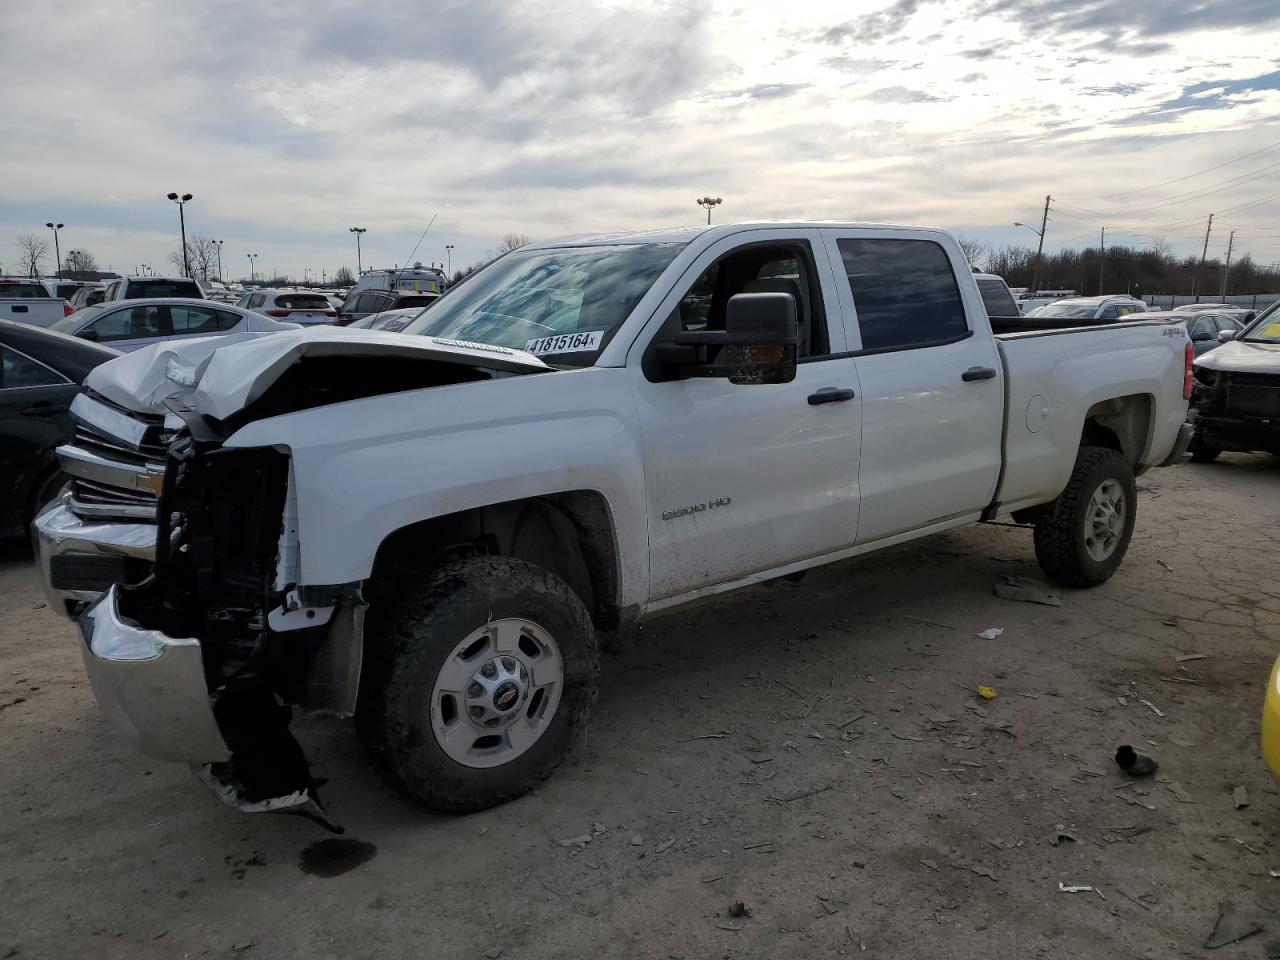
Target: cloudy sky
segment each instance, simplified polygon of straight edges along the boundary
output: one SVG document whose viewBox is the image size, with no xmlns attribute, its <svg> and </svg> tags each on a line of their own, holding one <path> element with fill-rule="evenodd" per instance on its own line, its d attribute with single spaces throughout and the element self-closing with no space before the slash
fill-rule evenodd
<svg viewBox="0 0 1280 960">
<path fill-rule="evenodd" d="M 942 225 L 991 243 L 1036 242 L 1015 220 L 1037 221 L 1045 194 L 1054 194 L 1047 246 L 1093 243 L 1104 224 L 1110 241 L 1143 244 L 1163 237 L 1181 252 L 1199 252 L 1207 213 L 1218 212 L 1209 254 L 1223 252 L 1230 229 L 1259 262 L 1280 261 L 1280 2 L 1274 0 L 843 0 L 839 2 L 591 2 L 580 0 L 44 0 L 38 15 L 0 17 L 5 134 L 0 140 L 0 266 L 16 266 L 16 237 L 52 219 L 66 223 L 61 246 L 86 249 L 117 270 L 162 263 L 176 246 L 177 214 L 165 193 L 192 192 L 187 231 L 223 239 L 227 275 L 247 274 L 247 252 L 260 253 L 259 267 L 292 273 L 356 265 L 350 225 L 366 226 L 365 266 L 404 263 L 430 217 L 437 218 L 415 259 L 440 260 L 452 242 L 454 267 L 481 257 L 509 230 L 541 238 L 570 233 L 699 222 L 695 198 L 710 193 L 725 198 L 716 219 L 848 218 Z"/>
</svg>

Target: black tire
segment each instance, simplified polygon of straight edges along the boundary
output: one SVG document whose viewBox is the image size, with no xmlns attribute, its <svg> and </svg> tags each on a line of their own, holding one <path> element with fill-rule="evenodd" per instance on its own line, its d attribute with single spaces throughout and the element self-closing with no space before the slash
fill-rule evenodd
<svg viewBox="0 0 1280 960">
<path fill-rule="evenodd" d="M 525 794 L 552 773 L 581 734 L 597 695 L 598 645 L 591 619 L 581 599 L 566 583 L 542 567 L 515 559 L 480 557 L 452 563 L 433 570 L 416 598 L 394 610 L 371 608 L 357 724 L 362 741 L 388 780 L 408 795 L 436 809 L 452 813 L 474 812 L 495 806 Z M 432 697 L 437 675 L 456 646 L 470 633 L 491 621 L 516 617 L 532 621 L 553 637 L 563 664 L 563 687 L 557 709 L 536 743 L 503 765 L 483 768 L 467 766 L 448 756 L 437 740 L 431 721 Z"/>
<path fill-rule="evenodd" d="M 1132 468 L 1120 452 L 1107 448 L 1083 446 L 1080 450 L 1068 485 L 1035 524 L 1034 541 L 1037 559 L 1043 571 L 1055 582 L 1069 587 L 1090 587 L 1108 581 L 1123 560 L 1132 536 L 1136 511 L 1136 491 Z M 1121 486 L 1126 507 L 1118 540 L 1109 556 L 1099 561 L 1089 554 L 1086 543 L 1086 528 L 1092 495 L 1107 480 L 1117 481 Z"/>
<path fill-rule="evenodd" d="M 1207 444 L 1197 436 L 1193 436 L 1187 448 L 1192 462 L 1199 463 L 1209 463 L 1215 461 L 1222 452 L 1222 450 Z"/>
</svg>

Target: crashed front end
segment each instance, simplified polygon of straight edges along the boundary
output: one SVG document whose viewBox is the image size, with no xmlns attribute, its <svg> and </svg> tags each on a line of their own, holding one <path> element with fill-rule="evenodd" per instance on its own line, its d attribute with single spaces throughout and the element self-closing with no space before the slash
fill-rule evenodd
<svg viewBox="0 0 1280 960">
<path fill-rule="evenodd" d="M 245 812 L 299 812 L 332 827 L 320 805 L 304 754 L 289 730 L 292 705 L 344 715 L 354 712 L 359 679 L 363 602 L 357 585 L 304 589 L 297 587 L 298 549 L 294 484 L 289 453 L 273 448 L 232 448 L 202 419 L 187 414 L 188 424 L 172 441 L 159 500 L 154 573 L 139 585 L 114 584 L 80 619 L 86 667 L 97 700 L 111 723 L 149 756 L 188 763 L 225 803 Z"/>
</svg>

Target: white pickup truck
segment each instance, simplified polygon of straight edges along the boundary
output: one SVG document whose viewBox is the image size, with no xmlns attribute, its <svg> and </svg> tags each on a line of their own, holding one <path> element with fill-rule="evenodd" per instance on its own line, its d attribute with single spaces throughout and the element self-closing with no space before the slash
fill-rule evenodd
<svg viewBox="0 0 1280 960">
<path fill-rule="evenodd" d="M 11 320 L 41 327 L 47 327 L 61 320 L 71 312 L 66 301 L 54 295 L 45 281 L 35 278 L 16 278 L 0 277 L 0 319 Z"/>
<path fill-rule="evenodd" d="M 1043 570 L 1058 583 L 1084 588 L 1114 575 L 1136 523 L 1135 474 L 1180 460 L 1191 434 L 1186 422 L 1192 355 L 1183 327 L 1173 322 L 1135 322 L 996 335 L 958 243 L 942 230 L 851 223 L 755 223 L 574 239 L 524 246 L 458 284 L 399 334 L 313 328 L 223 346 L 203 340 L 153 347 L 97 367 L 73 408 L 81 430 L 60 455 L 75 486 L 35 523 L 50 602 L 80 614 L 84 659 L 99 704 L 120 731 L 153 756 L 190 763 L 223 800 L 241 810 L 295 810 L 323 819 L 307 764 L 288 730 L 290 706 L 355 716 L 362 737 L 392 783 L 429 805 L 449 811 L 475 811 L 523 794 L 549 774 L 581 731 L 596 695 L 597 636 L 657 610 L 1007 513 L 1028 526 Z"/>
</svg>

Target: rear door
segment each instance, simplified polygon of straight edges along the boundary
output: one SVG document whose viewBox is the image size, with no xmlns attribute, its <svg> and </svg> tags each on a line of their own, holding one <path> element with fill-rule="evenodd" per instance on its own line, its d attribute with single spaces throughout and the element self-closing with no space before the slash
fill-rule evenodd
<svg viewBox="0 0 1280 960">
<path fill-rule="evenodd" d="M 948 249 L 930 232 L 889 238 L 879 230 L 824 229 L 832 267 L 841 273 L 840 293 L 860 386 L 862 425 L 859 483 L 861 500 L 858 540 L 861 544 L 955 518 L 975 516 L 993 500 L 1000 468 L 1003 421 L 1003 370 L 982 301 L 974 284 L 959 285 L 956 277 L 969 275 L 958 249 Z"/>
<path fill-rule="evenodd" d="M 169 306 L 158 303 L 142 303 L 105 312 L 77 332 L 76 336 L 96 342 L 107 344 L 116 349 L 128 352 L 172 336 L 172 330 Z"/>
<path fill-rule="evenodd" d="M 78 388 L 61 374 L 18 351 L 0 345 L 0 479 L 0 527 L 9 532 L 24 523 L 36 483 L 56 464 L 52 450 L 70 434 L 69 404 Z"/>
</svg>

